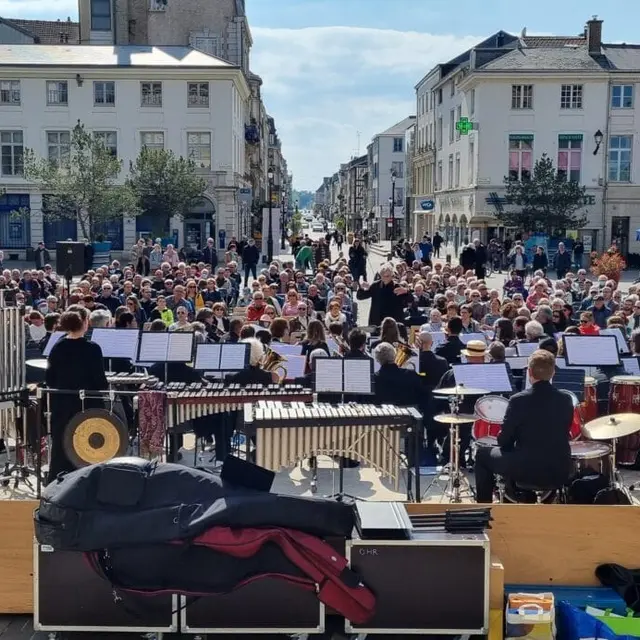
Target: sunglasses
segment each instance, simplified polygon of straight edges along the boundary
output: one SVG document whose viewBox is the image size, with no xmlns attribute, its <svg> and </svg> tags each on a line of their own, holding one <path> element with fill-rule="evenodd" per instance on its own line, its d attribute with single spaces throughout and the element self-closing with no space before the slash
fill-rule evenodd
<svg viewBox="0 0 640 640">
<path fill-rule="evenodd" d="M 581 324 L 588 324 L 588 321 L 586 320 L 582 320 L 581 318 L 580 323 Z"/>
</svg>

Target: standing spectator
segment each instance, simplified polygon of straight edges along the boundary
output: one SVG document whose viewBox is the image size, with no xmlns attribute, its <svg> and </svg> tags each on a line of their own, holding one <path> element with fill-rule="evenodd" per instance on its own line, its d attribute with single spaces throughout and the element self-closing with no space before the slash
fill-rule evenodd
<svg viewBox="0 0 640 640">
<path fill-rule="evenodd" d="M 44 242 L 39 242 L 36 249 L 34 253 L 35 265 L 35 269 L 44 269 L 45 265 L 50 260 L 50 256 L 48 251 L 45 247 Z"/>
<path fill-rule="evenodd" d="M 577 269 L 582 268 L 583 263 L 584 245 L 581 240 L 577 240 L 573 247 L 574 261 Z"/>
<path fill-rule="evenodd" d="M 480 240 L 476 238 L 473 243 L 475 251 L 475 261 L 474 265 L 475 269 L 475 274 L 478 279 L 484 279 L 486 271 L 486 265 L 488 261 L 488 256 L 486 248 L 480 241 Z"/>
<path fill-rule="evenodd" d="M 160 243 L 155 243 L 149 255 L 150 269 L 154 272 L 160 268 L 162 264 L 163 260 L 163 255 Z"/>
<path fill-rule="evenodd" d="M 440 249 L 443 242 L 443 239 L 437 230 L 433 238 L 432 243 L 435 257 L 440 258 Z"/>
<path fill-rule="evenodd" d="M 358 238 L 355 238 L 352 245 L 349 250 L 349 267 L 355 281 L 358 282 L 361 276 L 365 281 L 367 280 L 366 265 L 366 261 L 367 253 Z"/>
<path fill-rule="evenodd" d="M 258 265 L 260 255 L 253 238 L 250 238 L 242 253 L 242 259 L 244 271 L 245 286 L 248 286 L 248 280 L 250 271 L 255 280 L 257 277 L 257 263 Z"/>
<path fill-rule="evenodd" d="M 534 272 L 540 270 L 546 275 L 548 266 L 548 259 L 547 255 L 542 246 L 536 246 L 536 252 L 533 257 L 532 267 Z"/>
<path fill-rule="evenodd" d="M 563 279 L 568 271 L 571 269 L 571 257 L 570 253 L 566 251 L 564 243 L 560 242 L 558 245 L 558 250 L 554 258 L 554 268 L 555 268 L 558 280 Z"/>
<path fill-rule="evenodd" d="M 419 243 L 419 247 L 422 254 L 421 259 L 423 264 L 427 265 L 431 265 L 431 255 L 434 249 L 434 247 L 427 235 L 424 235 L 421 242 Z"/>
<path fill-rule="evenodd" d="M 460 263 L 462 267 L 465 272 L 474 268 L 476 255 L 475 252 L 475 248 L 473 244 L 468 244 L 462 251 L 460 255 Z"/>
<path fill-rule="evenodd" d="M 213 238 L 208 238 L 207 243 L 205 247 L 202 252 L 202 261 L 210 267 L 212 273 L 217 268 L 218 262 L 217 252 L 215 246 Z"/>
<path fill-rule="evenodd" d="M 94 249 L 92 245 L 87 238 L 84 238 L 84 270 L 87 271 L 91 270 L 93 265 Z"/>
<path fill-rule="evenodd" d="M 511 255 L 509 260 L 511 265 L 515 271 L 516 275 L 524 281 L 526 274 L 527 263 L 526 260 L 526 256 L 521 245 L 516 245 L 514 253 Z"/>
<path fill-rule="evenodd" d="M 172 267 L 177 267 L 180 261 L 178 252 L 176 252 L 173 244 L 168 244 L 166 249 L 163 255 L 163 262 L 167 263 Z"/>
</svg>

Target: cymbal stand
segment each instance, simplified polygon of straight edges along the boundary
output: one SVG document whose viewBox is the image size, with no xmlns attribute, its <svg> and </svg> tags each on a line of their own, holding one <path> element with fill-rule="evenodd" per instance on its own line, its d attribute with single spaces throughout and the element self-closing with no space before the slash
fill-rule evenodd
<svg viewBox="0 0 640 640">
<path fill-rule="evenodd" d="M 458 424 L 451 424 L 449 429 L 450 451 L 449 462 L 450 460 L 450 471 L 447 486 L 451 485 L 450 503 L 461 503 L 461 483 L 462 475 L 460 469 L 460 437 Z M 450 412 L 455 415 L 459 415 L 459 409 L 463 399 L 463 395 L 456 395 L 449 398 Z M 447 493 L 447 489 L 445 489 L 445 494 Z"/>
</svg>

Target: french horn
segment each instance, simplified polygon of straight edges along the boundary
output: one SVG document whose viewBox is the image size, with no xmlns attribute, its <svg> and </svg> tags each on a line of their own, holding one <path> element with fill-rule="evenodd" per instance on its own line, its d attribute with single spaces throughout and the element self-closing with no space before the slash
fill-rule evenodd
<svg viewBox="0 0 640 640">
<path fill-rule="evenodd" d="M 271 373 L 280 371 L 278 382 L 281 383 L 286 379 L 287 374 L 287 370 L 283 363 L 287 361 L 287 358 L 279 354 L 269 347 L 265 346 L 265 354 L 263 357 L 261 364 L 261 368 L 266 371 Z"/>
<path fill-rule="evenodd" d="M 413 350 L 411 347 L 404 343 L 400 342 L 395 344 L 396 352 L 395 364 L 400 368 L 407 368 L 416 371 L 415 364 L 409 361 L 414 357 L 418 355 L 418 352 Z"/>
</svg>

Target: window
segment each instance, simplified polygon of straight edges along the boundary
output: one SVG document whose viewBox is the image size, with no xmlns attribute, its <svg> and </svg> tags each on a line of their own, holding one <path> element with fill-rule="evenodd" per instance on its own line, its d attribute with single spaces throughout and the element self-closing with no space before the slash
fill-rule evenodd
<svg viewBox="0 0 640 640">
<path fill-rule="evenodd" d="M 141 106 L 146 107 L 162 107 L 162 82 L 141 82 Z"/>
<path fill-rule="evenodd" d="M 470 141 L 469 144 L 468 172 L 468 184 L 472 186 L 475 182 L 474 167 L 475 169 L 475 147 L 474 142 Z"/>
<path fill-rule="evenodd" d="M 621 108 L 628 109 L 633 108 L 633 101 L 634 85 L 613 85 L 612 90 L 611 103 L 611 107 L 619 109 Z"/>
<path fill-rule="evenodd" d="M 456 110 L 456 123 L 460 121 L 462 117 L 462 107 L 458 106 Z M 460 140 L 461 134 L 456 128 L 456 140 Z"/>
<path fill-rule="evenodd" d="M 218 39 L 215 37 L 206 37 L 196 36 L 193 40 L 193 47 L 198 50 L 211 55 L 218 55 Z"/>
<path fill-rule="evenodd" d="M 451 189 L 453 188 L 453 181 L 454 163 L 454 159 L 453 154 L 449 154 L 448 167 L 448 188 Z"/>
<path fill-rule="evenodd" d="M 475 113 L 475 89 L 472 89 L 470 93 L 470 97 L 469 104 L 470 104 L 469 109 L 470 116 L 473 116 Z"/>
<path fill-rule="evenodd" d="M 109 131 L 100 131 L 94 133 L 95 137 L 99 140 L 101 140 L 107 150 L 115 157 L 117 157 L 117 132 Z"/>
<path fill-rule="evenodd" d="M 609 146 L 609 157 L 608 180 L 614 182 L 629 182 L 631 177 L 631 158 L 632 136 L 627 135 L 621 136 L 611 136 Z"/>
<path fill-rule="evenodd" d="M 46 86 L 47 94 L 47 105 L 68 105 L 68 85 L 67 81 L 48 81 Z"/>
<path fill-rule="evenodd" d="M 403 206 L 404 194 L 404 188 L 400 187 L 395 187 L 395 195 L 394 206 L 397 207 L 401 207 Z"/>
<path fill-rule="evenodd" d="M 141 147 L 154 150 L 164 150 L 164 132 L 141 132 L 140 136 L 141 138 Z"/>
<path fill-rule="evenodd" d="M 441 105 L 443 100 L 443 97 L 442 88 L 439 88 L 437 94 L 438 97 L 437 98 L 438 105 Z"/>
<path fill-rule="evenodd" d="M 437 178 L 436 189 L 442 189 L 443 181 L 443 166 L 442 161 L 439 161 L 437 167 Z"/>
<path fill-rule="evenodd" d="M 437 145 L 438 149 L 442 149 L 443 143 L 443 121 L 442 117 L 439 117 L 437 123 Z"/>
<path fill-rule="evenodd" d="M 20 81 L 0 81 L 0 104 L 5 105 L 19 105 L 21 100 Z"/>
<path fill-rule="evenodd" d="M 376 161 L 373 166 L 373 178 L 378 178 L 378 164 Z"/>
<path fill-rule="evenodd" d="M 558 175 L 562 177 L 566 180 L 579 183 L 581 175 L 581 166 L 582 146 L 583 138 L 582 134 L 560 134 L 558 141 L 558 154 L 557 169 Z"/>
<path fill-rule="evenodd" d="M 0 135 L 1 175 L 10 176 L 22 175 L 23 171 L 23 131 L 1 131 Z"/>
<path fill-rule="evenodd" d="M 450 85 L 450 95 L 452 98 L 455 94 L 455 82 L 452 78 Z"/>
<path fill-rule="evenodd" d="M 582 109 L 583 105 L 583 85 L 561 85 L 561 109 Z"/>
<path fill-rule="evenodd" d="M 455 162 L 455 187 L 459 187 L 460 185 L 461 171 L 461 162 L 460 153 L 456 153 Z"/>
<path fill-rule="evenodd" d="M 96 81 L 94 84 L 94 106 L 115 106 L 115 83 L 111 81 L 106 82 L 100 81 Z"/>
<path fill-rule="evenodd" d="M 512 100 L 511 109 L 533 109 L 533 85 L 512 85 Z"/>
<path fill-rule="evenodd" d="M 450 110 L 449 125 L 449 143 L 453 143 L 454 139 L 455 123 L 455 110 L 451 109 L 453 110 Z"/>
<path fill-rule="evenodd" d="M 530 180 L 533 162 L 533 135 L 522 134 L 509 135 L 509 180 Z"/>
<path fill-rule="evenodd" d="M 204 82 L 202 83 L 188 83 L 187 87 L 188 91 L 188 107 L 209 107 L 209 82 Z"/>
<path fill-rule="evenodd" d="M 194 162 L 199 169 L 211 169 L 211 134 L 208 132 L 191 132 L 187 134 L 187 150 L 188 158 Z"/>
<path fill-rule="evenodd" d="M 393 151 L 394 153 L 399 152 L 403 152 L 404 148 L 404 138 L 399 137 L 401 138 L 394 138 L 393 141 Z"/>
<path fill-rule="evenodd" d="M 70 158 L 70 148 L 71 136 L 68 131 L 55 131 L 53 132 L 47 132 L 47 144 L 48 160 L 58 166 L 63 167 L 69 166 Z"/>
<path fill-rule="evenodd" d="M 111 31 L 111 0 L 91 0 L 91 31 Z"/>
<path fill-rule="evenodd" d="M 401 162 L 392 162 L 392 165 L 391 172 L 395 174 L 397 178 L 403 178 L 404 176 L 404 162 L 399 161 Z"/>
</svg>

